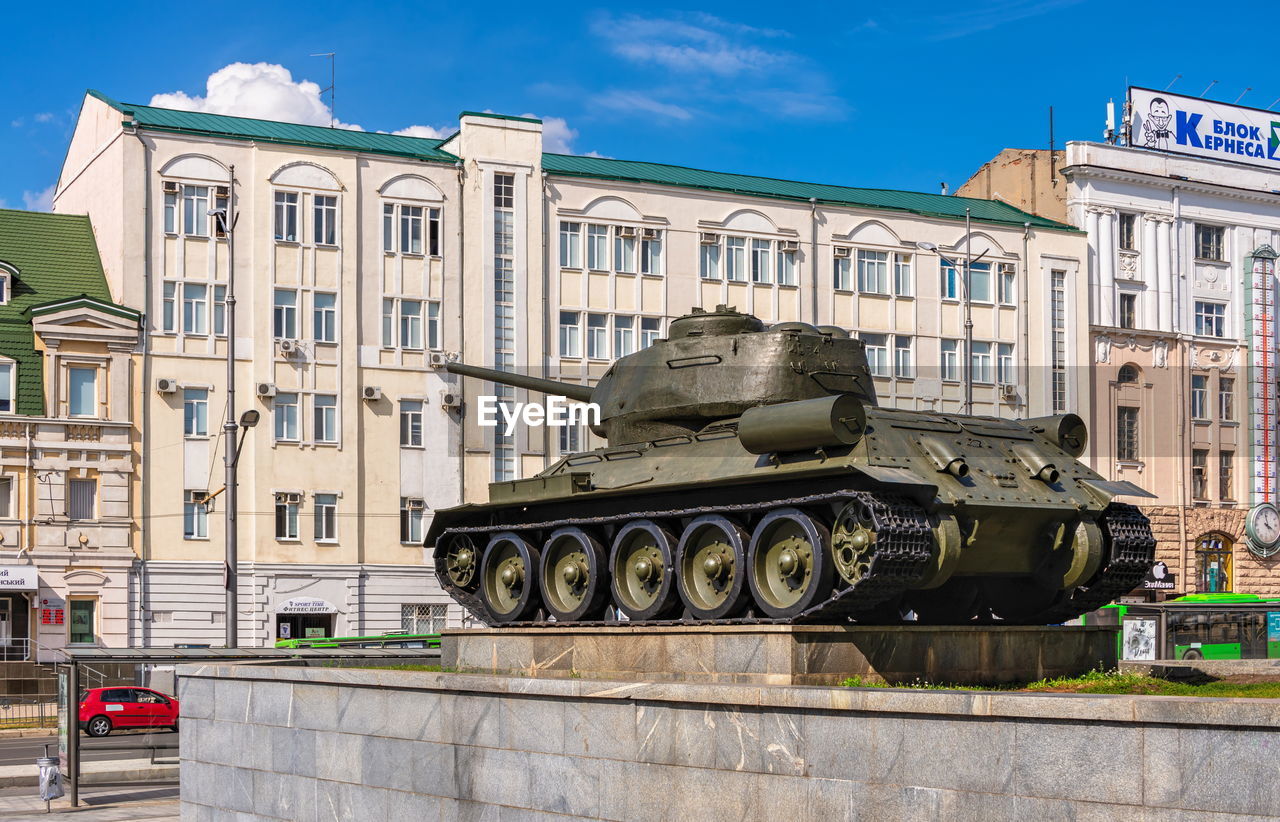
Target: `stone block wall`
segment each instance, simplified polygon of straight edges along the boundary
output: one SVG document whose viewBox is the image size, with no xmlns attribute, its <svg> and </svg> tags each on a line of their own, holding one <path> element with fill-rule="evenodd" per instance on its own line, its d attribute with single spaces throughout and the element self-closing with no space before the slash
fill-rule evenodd
<svg viewBox="0 0 1280 822">
<path fill-rule="evenodd" d="M 645 820 L 967 820 L 1136 819 L 1187 822 L 1280 818 L 1280 782 L 1274 778 L 1274 753 L 1280 749 L 1280 717 L 1268 701 L 1095 696 L 543 679 L 392 671 L 255 666 L 182 667 L 181 795 L 183 820 L 559 820 L 582 818 Z"/>
<path fill-rule="evenodd" d="M 1221 534 L 1233 543 L 1232 562 L 1232 586 L 1234 592 L 1274 596 L 1280 594 L 1280 554 L 1268 559 L 1261 559 L 1247 549 L 1244 525 L 1247 510 L 1242 508 L 1150 506 L 1141 508 L 1151 521 L 1152 530 L 1157 542 L 1156 559 L 1166 563 L 1178 576 L 1178 594 L 1194 593 L 1196 589 L 1196 544 L 1202 536 L 1211 533 Z M 1186 538 L 1182 538 L 1184 527 Z"/>
</svg>

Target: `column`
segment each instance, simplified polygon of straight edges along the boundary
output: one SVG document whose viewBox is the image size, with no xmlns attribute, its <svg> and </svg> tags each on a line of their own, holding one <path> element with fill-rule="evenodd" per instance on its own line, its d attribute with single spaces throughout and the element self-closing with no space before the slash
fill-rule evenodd
<svg viewBox="0 0 1280 822">
<path fill-rule="evenodd" d="M 1172 220 L 1168 218 L 1161 218 L 1157 227 L 1157 259 L 1160 330 L 1170 332 L 1174 331 L 1173 298 L 1173 276 L 1171 256 L 1171 233 Z"/>
<path fill-rule="evenodd" d="M 1115 237 L 1115 211 L 1111 209 L 1102 209 L 1099 214 L 1098 225 L 1098 241 L 1099 285 L 1100 291 L 1098 323 L 1105 326 L 1115 326 L 1115 276 L 1116 260 Z"/>
<path fill-rule="evenodd" d="M 1159 313 L 1160 295 L 1158 282 L 1159 274 L 1157 255 L 1157 221 L 1153 215 L 1144 215 L 1142 245 L 1140 250 L 1143 278 L 1146 287 L 1144 299 L 1142 326 L 1147 329 L 1160 329 Z"/>
<path fill-rule="evenodd" d="M 1101 304 L 1100 289 L 1101 263 L 1099 228 L 1099 211 L 1094 208 L 1088 208 L 1086 212 L 1086 230 L 1089 242 L 1093 252 L 1093 265 L 1089 266 L 1091 315 L 1090 322 L 1095 324 L 1101 322 L 1100 308 Z"/>
</svg>

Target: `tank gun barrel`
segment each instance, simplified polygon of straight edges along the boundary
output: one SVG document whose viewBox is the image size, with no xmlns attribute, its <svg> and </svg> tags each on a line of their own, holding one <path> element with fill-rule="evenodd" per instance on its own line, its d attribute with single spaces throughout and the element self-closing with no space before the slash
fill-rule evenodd
<svg viewBox="0 0 1280 822">
<path fill-rule="evenodd" d="M 592 400 L 593 390 L 590 386 L 567 383 L 510 372 L 492 369 L 455 362 L 449 362 L 445 367 L 448 372 L 527 389 L 549 395 L 560 396 L 580 402 L 588 402 Z"/>
</svg>

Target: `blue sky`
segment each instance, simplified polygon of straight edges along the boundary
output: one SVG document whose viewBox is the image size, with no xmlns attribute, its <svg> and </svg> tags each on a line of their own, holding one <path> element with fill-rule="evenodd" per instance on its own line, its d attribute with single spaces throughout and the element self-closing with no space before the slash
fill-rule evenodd
<svg viewBox="0 0 1280 822">
<path fill-rule="evenodd" d="M 94 87 L 120 100 L 146 103 L 156 94 L 181 93 L 190 105 L 281 119 L 327 119 L 315 85 L 328 86 L 328 62 L 311 53 L 337 51 L 337 119 L 372 130 L 449 129 L 464 108 L 549 117 L 550 143 L 575 152 L 849 185 L 935 191 L 943 180 L 955 186 L 1002 148 L 1047 146 L 1047 109 L 1054 105 L 1058 140 L 1099 138 L 1107 98 L 1121 99 L 1127 82 L 1162 89 L 1181 73 L 1172 91 L 1196 95 L 1218 80 L 1209 97 L 1230 102 L 1252 85 L 1242 103 L 1265 108 L 1280 95 L 1280 78 L 1264 41 L 1249 47 L 1247 39 L 1268 26 L 1268 4 L 1244 2 L 1221 7 L 1178 0 L 1158 4 L 1068 0 L 1012 0 L 969 4 L 928 0 L 800 6 L 750 2 L 705 5 L 696 10 L 641 5 L 552 7 L 492 0 L 481 11 L 435 3 L 260 3 L 251 14 L 217 20 L 217 4 L 19 4 L 6 8 L 7 38 L 0 90 L 7 109 L 0 131 L 0 205 L 40 208 L 57 175 L 84 88 Z"/>
</svg>

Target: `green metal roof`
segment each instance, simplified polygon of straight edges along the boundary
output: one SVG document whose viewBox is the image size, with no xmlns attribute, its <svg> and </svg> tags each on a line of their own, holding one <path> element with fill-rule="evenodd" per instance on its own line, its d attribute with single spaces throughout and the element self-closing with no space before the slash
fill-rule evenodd
<svg viewBox="0 0 1280 822">
<path fill-rule="evenodd" d="M 506 115 L 490 112 L 463 111 L 459 115 L 459 119 L 469 116 L 482 117 L 510 121 L 540 124 L 544 121 L 538 118 L 524 117 L 510 115 Z"/>
<path fill-rule="evenodd" d="M 87 93 L 122 112 L 140 126 L 149 130 L 189 133 L 260 142 L 366 152 L 412 158 L 432 162 L 454 163 L 459 158 L 438 148 L 443 140 L 273 121 L 121 103 L 93 89 Z"/>
<path fill-rule="evenodd" d="M 968 207 L 975 222 L 1020 226 L 1029 222 L 1033 227 L 1076 232 L 1074 227 L 1031 214 L 999 201 L 895 190 L 869 189 L 800 182 L 748 175 L 702 170 L 656 163 L 558 154 L 543 154 L 543 168 L 553 175 L 647 183 L 805 202 L 815 199 L 821 204 L 901 211 L 931 217 L 962 220 Z"/>
<path fill-rule="evenodd" d="M 16 410 L 20 414 L 41 416 L 45 413 L 43 398 L 42 357 L 35 349 L 30 314 L 31 310 L 50 303 L 85 298 L 112 306 L 109 291 L 89 219 L 83 215 L 69 215 L 0 209 L 0 261 L 17 272 L 12 279 L 9 301 L 0 306 L 0 354 L 17 362 Z"/>
</svg>

